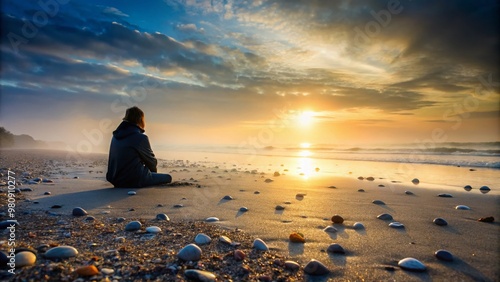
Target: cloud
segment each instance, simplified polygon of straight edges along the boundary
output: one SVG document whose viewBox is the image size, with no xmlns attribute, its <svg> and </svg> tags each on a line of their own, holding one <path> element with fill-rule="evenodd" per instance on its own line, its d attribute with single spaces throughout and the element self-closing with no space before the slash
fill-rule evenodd
<svg viewBox="0 0 500 282">
<path fill-rule="evenodd" d="M 103 13 L 108 14 L 109 14 L 121 17 L 128 17 L 130 16 L 124 13 L 118 9 L 114 7 L 107 7 L 103 9 Z"/>
</svg>

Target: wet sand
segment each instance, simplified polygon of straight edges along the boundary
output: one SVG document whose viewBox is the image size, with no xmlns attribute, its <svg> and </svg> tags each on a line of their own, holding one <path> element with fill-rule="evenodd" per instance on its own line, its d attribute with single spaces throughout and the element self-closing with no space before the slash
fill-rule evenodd
<svg viewBox="0 0 500 282">
<path fill-rule="evenodd" d="M 305 276 L 308 280 L 325 281 L 329 279 L 379 281 L 498 281 L 500 276 L 499 263 L 500 199 L 495 186 L 490 193 L 482 194 L 476 187 L 468 193 L 459 187 L 430 185 L 425 183 L 414 185 L 409 181 L 394 184 L 392 179 L 382 179 L 368 171 L 363 175 L 332 175 L 319 171 L 304 177 L 285 164 L 277 164 L 272 169 L 262 167 L 253 172 L 249 168 L 214 163 L 161 161 L 159 171 L 171 173 L 175 180 L 189 183 L 192 185 L 163 186 L 137 189 L 113 188 L 104 178 L 106 167 L 106 155 L 97 155 L 78 161 L 64 161 L 64 154 L 49 152 L 30 152 L 41 156 L 42 162 L 28 162 L 18 168 L 53 180 L 54 184 L 20 185 L 32 188 L 32 192 L 23 193 L 30 201 L 20 204 L 19 209 L 39 214 L 48 212 L 68 216 L 74 207 L 82 207 L 98 219 L 118 218 L 153 220 L 158 213 L 166 213 L 173 222 L 203 222 L 205 218 L 213 216 L 221 220 L 213 224 L 228 230 L 241 230 L 251 238 L 262 238 L 274 252 L 298 262 L 302 267 L 311 259 L 318 259 L 332 271 L 330 275 L 319 277 Z M 413 272 L 400 269 L 396 262 L 407 257 L 414 257 L 427 266 L 426 272 Z M 406 227 L 396 230 L 388 226 L 391 221 L 376 219 L 380 213 L 389 213 Z M 446 249 L 454 255 L 454 262 L 439 261 L 433 253 L 440 249 Z M 346 251 L 346 255 L 328 254 L 326 250 L 331 243 L 339 243 Z M 305 235 L 305 243 L 290 243 L 288 237 L 291 232 L 299 232 Z M 20 164 L 31 155 L 11 154 L 9 162 Z M 329 219 L 335 214 L 341 215 L 345 220 L 343 224 L 333 224 Z M 438 216 L 448 221 L 448 226 L 437 226 L 432 222 Z M 492 216 L 497 220 L 493 223 L 477 222 L 478 217 Z M 331 224 L 337 229 L 337 233 L 327 233 L 322 230 Z M 356 230 L 351 227 L 356 222 L 364 223 L 365 229 Z M 456 210 L 456 205 L 468 205 L 471 210 Z M 452 198 L 437 197 L 438 193 L 450 193 Z M 373 200 L 382 200 L 386 205 L 372 204 Z M 280 204 L 286 209 L 279 211 L 274 208 Z M 234 200 L 221 200 L 229 194 Z M 138 192 L 133 196 L 127 195 L 130 190 Z M 247 212 L 238 211 L 243 206 L 248 208 Z M 55 205 L 63 205 L 58 209 L 50 209 Z M 281 176 L 274 176 L 274 171 L 279 171 Z M 373 182 L 365 179 L 370 176 L 374 177 Z M 408 195 L 404 191 L 411 191 L 414 195 Z M 52 194 L 44 195 L 48 190 Z"/>
</svg>

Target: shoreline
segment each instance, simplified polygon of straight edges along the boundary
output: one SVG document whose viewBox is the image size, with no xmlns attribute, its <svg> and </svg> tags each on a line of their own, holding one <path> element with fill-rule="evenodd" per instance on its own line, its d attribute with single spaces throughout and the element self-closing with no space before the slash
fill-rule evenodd
<svg viewBox="0 0 500 282">
<path fill-rule="evenodd" d="M 24 166 L 34 171 L 52 163 L 54 185 L 29 185 L 35 191 L 23 193 L 32 200 L 25 203 L 25 212 L 39 214 L 56 212 L 61 217 L 68 217 L 74 207 L 81 206 L 99 221 L 111 225 L 112 220 L 122 216 L 128 220 L 141 219 L 151 223 L 157 213 L 165 212 L 175 224 L 188 222 L 209 226 L 230 232 L 238 230 L 250 237 L 242 245 L 249 254 L 253 252 L 249 246 L 251 239 L 262 238 L 277 255 L 296 261 L 301 265 L 301 269 L 287 278 L 304 276 L 303 268 L 310 259 L 318 259 L 332 271 L 329 277 L 345 279 L 425 281 L 455 279 L 467 281 L 481 280 L 498 281 L 499 270 L 495 262 L 499 262 L 498 245 L 499 226 L 498 222 L 500 198 L 492 186 L 493 193 L 481 194 L 477 188 L 467 192 L 457 187 L 438 187 L 424 183 L 417 185 L 395 182 L 368 172 L 363 177 L 374 176 L 373 181 L 355 179 L 359 174 L 343 172 L 343 176 L 319 173 L 308 176 L 299 174 L 293 164 L 275 164 L 253 172 L 257 165 L 234 167 L 232 163 L 198 162 L 160 161 L 159 171 L 171 172 L 175 179 L 193 185 L 128 189 L 114 188 L 103 179 L 103 156 L 76 163 L 61 161 L 51 154 Z M 427 272 L 415 273 L 400 269 L 396 263 L 405 257 L 415 257 L 427 266 Z M 404 223 L 405 229 L 399 230 L 387 227 L 388 222 L 375 218 L 382 212 L 391 213 L 397 221 Z M 452 262 L 443 262 L 436 259 L 432 253 L 444 247 L 457 258 Z M 345 256 L 331 255 L 325 251 L 330 243 L 340 243 L 347 251 Z M 288 237 L 293 231 L 305 234 L 306 244 L 289 243 Z M 332 224 L 330 217 L 334 214 L 341 214 L 346 221 L 342 225 Z M 431 223 L 434 217 L 446 218 L 450 225 L 441 227 Z M 495 223 L 477 223 L 477 217 L 494 216 Z M 211 216 L 219 217 L 220 222 L 205 224 L 204 219 Z M 365 224 L 365 230 L 356 230 L 351 227 L 356 221 Z M 455 205 L 469 205 L 472 210 L 460 211 L 455 209 Z M 338 231 L 331 235 L 322 230 L 330 225 Z M 452 193 L 452 198 L 437 197 L 437 193 Z M 136 190 L 137 196 L 127 196 L 128 190 Z M 281 176 L 272 175 L 276 168 L 281 168 Z M 374 205 L 373 200 L 382 200 L 386 205 Z M 243 213 L 238 211 L 241 206 L 246 206 L 249 211 Z M 54 210 L 49 207 L 61 203 L 62 208 Z M 234 200 L 220 200 L 226 195 L 231 195 Z M 278 204 L 286 208 L 281 211 L 274 210 Z M 174 204 L 183 204 L 183 208 L 174 208 Z M 49 189 L 52 195 L 42 195 Z M 410 189 L 414 195 L 404 194 Z M 295 196 L 301 193 L 306 195 L 302 198 Z M 261 275 L 271 275 L 264 271 Z M 358 192 L 362 188 L 365 192 Z"/>
</svg>

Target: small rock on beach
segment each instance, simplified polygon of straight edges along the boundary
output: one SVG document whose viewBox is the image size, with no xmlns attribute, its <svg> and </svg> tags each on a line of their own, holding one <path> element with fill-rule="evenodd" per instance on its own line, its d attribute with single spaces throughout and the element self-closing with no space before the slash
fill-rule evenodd
<svg viewBox="0 0 500 282">
<path fill-rule="evenodd" d="M 399 261 L 398 264 L 401 268 L 406 270 L 413 271 L 421 272 L 426 270 L 426 266 L 421 262 L 418 260 L 414 258 L 406 258 Z"/>
<path fill-rule="evenodd" d="M 448 225 L 447 221 L 445 219 L 438 217 L 439 218 L 435 218 L 433 221 L 436 225 L 440 226 L 444 226 Z"/>
<path fill-rule="evenodd" d="M 253 243 L 252 247 L 256 249 L 257 250 L 266 251 L 270 250 L 269 249 L 267 245 L 262 239 L 258 238 L 254 240 Z"/>
<path fill-rule="evenodd" d="M 186 261 L 198 261 L 201 257 L 202 251 L 197 245 L 193 244 L 189 244 L 180 250 L 177 255 L 179 259 Z"/>
<path fill-rule="evenodd" d="M 330 273 L 330 270 L 322 263 L 321 262 L 314 259 L 311 259 L 306 265 L 304 268 L 304 272 L 307 274 L 316 276 L 323 275 Z"/>
<path fill-rule="evenodd" d="M 391 215 L 387 213 L 384 213 L 379 215 L 378 214 L 377 218 L 383 220 L 391 220 L 393 219 L 392 215 Z"/>
<path fill-rule="evenodd" d="M 332 216 L 331 221 L 336 224 L 342 224 L 344 221 L 343 217 L 337 214 L 336 214 Z"/>
<path fill-rule="evenodd" d="M 157 220 L 163 220 L 170 221 L 170 217 L 169 219 L 168 215 L 164 214 L 157 214 L 156 217 Z"/>
<path fill-rule="evenodd" d="M 337 243 L 334 243 L 328 246 L 327 251 L 329 253 L 334 253 L 345 254 L 345 251 L 343 247 Z"/>
<path fill-rule="evenodd" d="M 355 223 L 354 223 L 352 227 L 354 228 L 352 229 L 358 230 L 365 229 L 365 227 L 361 222 L 357 222 Z"/>
<path fill-rule="evenodd" d="M 216 281 L 216 277 L 213 273 L 206 271 L 194 269 L 189 269 L 184 272 L 184 276 L 190 280 L 194 281 L 207 282 L 214 282 Z"/>
<path fill-rule="evenodd" d="M 374 204 L 379 205 L 385 205 L 385 203 L 383 201 L 379 200 L 375 200 L 371 202 Z"/>
<path fill-rule="evenodd" d="M 20 251 L 22 252 L 18 252 L 15 256 L 15 266 L 18 267 L 30 266 L 35 264 L 36 260 L 36 256 L 33 252 L 27 251 Z"/>
<path fill-rule="evenodd" d="M 77 207 L 73 209 L 72 214 L 74 216 L 84 216 L 88 214 L 87 211 L 80 207 Z"/>
<path fill-rule="evenodd" d="M 49 259 L 63 259 L 73 257 L 74 257 L 79 254 L 78 253 L 77 249 L 71 246 L 60 246 L 49 249 L 45 252 L 44 256 Z"/>
<path fill-rule="evenodd" d="M 439 196 L 438 197 L 450 198 L 454 197 L 450 194 L 446 193 L 441 193 L 437 195 Z"/>
<path fill-rule="evenodd" d="M 200 233 L 196 235 L 195 239 L 194 239 L 196 244 L 201 245 L 209 244 L 212 240 L 209 236 L 203 233 Z"/>
<path fill-rule="evenodd" d="M 441 260 L 448 261 L 453 261 L 453 255 L 448 251 L 442 249 L 435 252 L 436 259 L 437 258 Z"/>
<path fill-rule="evenodd" d="M 204 220 L 207 222 L 215 222 L 219 221 L 219 218 L 215 217 L 209 217 Z"/>
<path fill-rule="evenodd" d="M 137 221 L 132 221 L 128 223 L 125 228 L 125 231 L 135 231 L 139 230 L 142 226 L 141 222 Z"/>
</svg>

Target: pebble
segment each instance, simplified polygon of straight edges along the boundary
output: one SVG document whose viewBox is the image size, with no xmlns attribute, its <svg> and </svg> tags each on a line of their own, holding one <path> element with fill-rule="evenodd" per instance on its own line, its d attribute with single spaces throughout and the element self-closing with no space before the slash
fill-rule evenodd
<svg viewBox="0 0 500 282">
<path fill-rule="evenodd" d="M 311 259 L 306 265 L 304 268 L 304 272 L 307 274 L 312 275 L 325 275 L 331 272 L 330 271 L 323 263 L 314 259 Z"/>
<path fill-rule="evenodd" d="M 274 208 L 277 210 L 284 210 L 285 208 L 285 207 L 281 205 L 278 205 Z"/>
<path fill-rule="evenodd" d="M 113 269 L 107 268 L 102 268 L 101 271 L 104 275 L 110 275 L 114 274 L 115 271 Z"/>
<path fill-rule="evenodd" d="M 322 230 L 325 232 L 332 233 L 334 233 L 338 231 L 335 227 L 331 226 L 328 226 Z"/>
<path fill-rule="evenodd" d="M 215 222 L 219 221 L 219 218 L 215 217 L 209 217 L 204 220 L 207 222 Z"/>
<path fill-rule="evenodd" d="M 233 200 L 233 197 L 229 195 L 226 195 L 221 199 L 226 200 Z"/>
<path fill-rule="evenodd" d="M 444 226 L 448 225 L 447 221 L 445 219 L 438 217 L 439 218 L 435 218 L 433 221 L 436 225 L 440 226 Z"/>
<path fill-rule="evenodd" d="M 87 221 L 94 221 L 95 219 L 95 217 L 93 216 L 89 216 L 84 219 Z"/>
<path fill-rule="evenodd" d="M 115 220 L 119 223 L 124 222 L 126 219 L 123 217 L 119 217 Z"/>
<path fill-rule="evenodd" d="M 296 232 L 294 232 L 290 234 L 289 237 L 290 242 L 297 243 L 305 243 L 305 238 L 303 234 Z"/>
<path fill-rule="evenodd" d="M 389 224 L 389 227 L 396 228 L 404 228 L 404 224 L 403 224 L 399 222 L 393 222 Z"/>
<path fill-rule="evenodd" d="M 487 217 L 482 217 L 477 220 L 480 222 L 485 222 L 489 223 L 494 222 L 494 218 L 493 216 L 489 216 Z"/>
<path fill-rule="evenodd" d="M 464 190 L 469 191 L 473 190 L 472 189 L 471 185 L 466 185 L 465 187 L 464 185 Z"/>
<path fill-rule="evenodd" d="M 363 189 L 358 189 L 358 192 L 365 192 L 365 190 Z"/>
<path fill-rule="evenodd" d="M 298 270 L 300 267 L 300 266 L 297 262 L 288 260 L 289 261 L 285 261 L 284 264 L 285 269 L 288 269 L 294 271 Z"/>
<path fill-rule="evenodd" d="M 327 252 L 332 253 L 346 254 L 345 253 L 345 251 L 343 247 L 337 243 L 333 243 L 327 248 Z"/>
<path fill-rule="evenodd" d="M 414 193 L 410 191 L 405 191 L 405 194 L 410 195 L 414 195 Z"/>
<path fill-rule="evenodd" d="M 383 201 L 379 200 L 375 200 L 371 202 L 374 204 L 381 205 L 385 205 L 385 203 Z"/>
<path fill-rule="evenodd" d="M 438 197 L 452 198 L 453 196 L 450 194 L 444 193 L 440 193 L 442 194 L 438 194 Z"/>
<path fill-rule="evenodd" d="M 172 207 L 177 208 L 182 208 L 183 206 L 183 204 L 176 204 Z"/>
<path fill-rule="evenodd" d="M 247 212 L 249 209 L 246 207 L 240 207 L 239 211 L 242 212 Z"/>
<path fill-rule="evenodd" d="M 125 231 L 135 231 L 139 230 L 142 226 L 141 222 L 137 221 L 132 221 L 128 223 L 125 228 Z"/>
<path fill-rule="evenodd" d="M 420 184 L 418 183 L 420 182 L 418 178 L 414 178 L 411 182 L 416 185 L 416 184 Z"/>
<path fill-rule="evenodd" d="M 360 176 L 357 178 L 360 180 L 364 180 L 364 177 Z"/>
<path fill-rule="evenodd" d="M 366 180 L 370 181 L 374 181 L 375 180 L 374 177 L 367 177 Z"/>
<path fill-rule="evenodd" d="M 275 173 L 272 175 L 276 177 L 282 175 L 280 173 L 276 171 L 277 172 L 273 172 Z"/>
<path fill-rule="evenodd" d="M 358 230 L 365 229 L 365 227 L 361 222 L 357 222 L 353 224 L 353 229 Z"/>
<path fill-rule="evenodd" d="M 268 178 L 267 180 L 266 178 L 264 182 L 268 183 L 273 182 L 273 180 Z"/>
<path fill-rule="evenodd" d="M 235 250 L 234 253 L 234 257 L 236 261 L 241 261 L 245 259 L 246 258 L 246 254 L 241 250 Z"/>
<path fill-rule="evenodd" d="M 168 216 L 168 215 L 161 213 L 163 214 L 157 214 L 156 217 L 157 220 L 163 220 L 170 221 L 169 217 Z"/>
<path fill-rule="evenodd" d="M 130 191 L 129 190 L 128 195 L 135 195 L 138 193 L 135 191 Z"/>
<path fill-rule="evenodd" d="M 401 260 L 398 262 L 398 266 L 406 270 L 413 271 L 424 271 L 426 270 L 426 266 L 423 263 L 418 260 L 414 258 L 408 257 L 410 258 L 405 258 Z"/>
<path fill-rule="evenodd" d="M 126 240 L 126 238 L 124 237 L 117 237 L 113 240 L 120 243 L 124 243 Z"/>
<path fill-rule="evenodd" d="M 196 235 L 194 240 L 196 244 L 201 245 L 203 245 L 211 243 L 212 239 L 207 235 L 203 233 L 200 233 Z"/>
<path fill-rule="evenodd" d="M 219 239 L 220 242 L 227 244 L 232 244 L 232 240 L 229 237 L 225 236 L 220 236 Z"/>
<path fill-rule="evenodd" d="M 442 249 L 435 252 L 436 259 L 437 258 L 441 260 L 448 261 L 453 261 L 453 255 L 448 251 Z"/>
<path fill-rule="evenodd" d="M 260 191 L 254 191 L 254 194 L 260 194 Z"/>
<path fill-rule="evenodd" d="M 44 256 L 49 259 L 63 259 L 73 257 L 74 257 L 79 254 L 78 253 L 77 249 L 71 246 L 60 246 L 49 249 L 45 252 Z"/>
<path fill-rule="evenodd" d="M 331 221 L 335 224 L 342 224 L 344 221 L 343 217 L 337 214 L 336 214 L 332 216 Z"/>
<path fill-rule="evenodd" d="M 47 191 L 48 192 L 44 192 L 44 195 L 51 195 L 51 192 Z"/>
<path fill-rule="evenodd" d="M 198 261 L 201 257 L 202 251 L 197 245 L 193 244 L 189 244 L 183 248 L 178 252 L 177 257 L 182 260 L 187 261 Z"/>
<path fill-rule="evenodd" d="M 15 256 L 15 266 L 18 267 L 30 266 L 35 264 L 36 260 L 36 256 L 33 252 L 27 251 L 20 251 L 22 252 L 18 252 Z"/>
<path fill-rule="evenodd" d="M 8 220 L 0 222 L 0 230 L 6 229 L 7 228 L 13 225 L 16 226 L 20 226 L 20 224 L 16 221 L 18 220 Z"/>
<path fill-rule="evenodd" d="M 460 210 L 470 210 L 470 207 L 469 207 L 465 205 L 457 205 L 455 208 L 455 209 Z"/>
<path fill-rule="evenodd" d="M 216 281 L 216 277 L 213 273 L 206 271 L 194 269 L 189 269 L 184 272 L 184 276 L 188 279 L 196 281 L 205 282 L 214 282 Z"/>
<path fill-rule="evenodd" d="M 88 214 L 87 211 L 80 207 L 77 207 L 73 209 L 72 214 L 74 216 L 84 216 Z"/>
<path fill-rule="evenodd" d="M 77 269 L 76 272 L 78 275 L 86 277 L 93 276 L 99 274 L 99 272 L 96 266 L 92 265 L 86 265 L 88 266 L 84 266 Z"/>
<path fill-rule="evenodd" d="M 483 193 L 488 193 L 491 189 L 487 186 L 483 186 L 478 189 Z"/>
<path fill-rule="evenodd" d="M 161 232 L 162 231 L 160 227 L 156 226 L 150 226 L 145 229 L 147 231 L 145 232 L 156 234 Z"/>
<path fill-rule="evenodd" d="M 254 240 L 253 243 L 252 247 L 256 249 L 257 250 L 266 251 L 270 250 L 269 249 L 267 245 L 262 239 L 258 238 Z"/>
<path fill-rule="evenodd" d="M 391 220 L 393 219 L 392 215 L 391 215 L 387 213 L 383 213 L 379 215 L 378 214 L 377 218 L 383 220 Z"/>
</svg>

